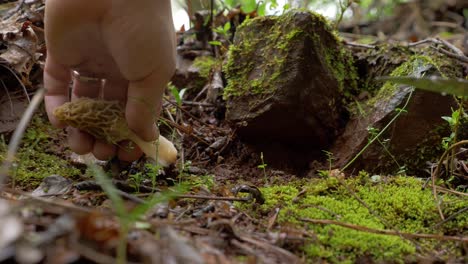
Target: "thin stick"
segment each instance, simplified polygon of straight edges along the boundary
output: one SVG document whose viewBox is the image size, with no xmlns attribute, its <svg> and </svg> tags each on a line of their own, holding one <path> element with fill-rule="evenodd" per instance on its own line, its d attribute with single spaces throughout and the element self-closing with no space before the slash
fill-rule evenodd
<svg viewBox="0 0 468 264">
<path fill-rule="evenodd" d="M 465 193 L 449 189 L 438 186 L 436 186 L 437 191 L 444 193 L 450 193 L 456 195 L 464 196 L 468 196 L 468 193 Z"/>
<path fill-rule="evenodd" d="M 1 78 L 0 81 L 4 89 L 9 101 L 10 105 L 10 110 L 12 117 L 14 114 L 13 107 L 13 103 L 9 93 L 8 89 L 5 84 L 3 80 Z"/>
<path fill-rule="evenodd" d="M 369 49 L 375 49 L 376 47 L 375 45 L 363 44 L 353 42 L 349 42 L 347 41 L 346 40 L 345 45 L 353 47 Z"/>
<path fill-rule="evenodd" d="M 418 234 L 408 233 L 396 232 L 392 230 L 385 230 L 375 229 L 364 226 L 341 222 L 333 220 L 321 219 L 310 219 L 304 218 L 299 220 L 303 221 L 316 224 L 329 224 L 336 225 L 351 229 L 370 233 L 386 235 L 399 236 L 406 238 L 410 238 L 414 239 L 418 238 L 433 239 L 447 241 L 455 241 L 468 242 L 468 237 L 464 236 L 447 236 L 432 234 Z"/>
<path fill-rule="evenodd" d="M 4 67 L 6 69 L 12 73 L 12 75 L 16 78 L 23 90 L 29 102 L 31 101 L 31 100 L 28 93 L 26 88 L 25 86 L 17 75 L 13 70 L 1 63 L 0 62 L 0 66 Z"/>
<path fill-rule="evenodd" d="M 455 213 L 451 215 L 447 218 L 434 226 L 434 228 L 438 228 L 441 224 L 442 225 L 447 222 L 453 219 L 457 216 L 467 211 L 468 211 L 468 207 L 466 207 L 462 209 Z"/>
</svg>

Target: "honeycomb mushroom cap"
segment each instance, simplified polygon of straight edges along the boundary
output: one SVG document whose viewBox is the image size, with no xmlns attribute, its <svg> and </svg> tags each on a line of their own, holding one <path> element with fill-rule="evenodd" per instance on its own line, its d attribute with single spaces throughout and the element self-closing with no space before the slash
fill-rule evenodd
<svg viewBox="0 0 468 264">
<path fill-rule="evenodd" d="M 80 98 L 74 101 L 66 103 L 54 110 L 54 115 L 61 121 L 70 126 L 77 128 L 90 134 L 96 138 L 104 140 L 112 144 L 116 144 L 123 140 L 130 140 L 137 144 L 148 157 L 157 161 L 161 164 L 166 167 L 176 162 L 177 156 L 177 151 L 172 142 L 160 135 L 158 140 L 151 142 L 144 141 L 129 129 L 126 121 L 123 107 L 116 101 L 109 101 L 86 98 Z"/>
<path fill-rule="evenodd" d="M 115 144 L 120 141 L 129 139 L 130 135 L 130 131 L 126 122 L 125 117 L 124 110 L 120 103 L 116 101 L 97 100 L 83 97 L 72 102 L 68 102 L 59 107 L 56 108 L 53 113 L 57 118 L 59 120 L 70 126 L 77 128 L 90 134 L 98 139 L 104 140 L 112 144 Z"/>
</svg>

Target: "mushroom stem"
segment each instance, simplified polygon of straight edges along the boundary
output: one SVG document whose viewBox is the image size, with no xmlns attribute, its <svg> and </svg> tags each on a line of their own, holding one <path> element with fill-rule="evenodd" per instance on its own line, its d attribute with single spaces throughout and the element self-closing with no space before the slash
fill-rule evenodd
<svg viewBox="0 0 468 264">
<path fill-rule="evenodd" d="M 132 132 L 130 132 L 129 139 L 139 146 L 141 150 L 145 153 L 147 157 L 151 158 L 160 164 L 164 167 L 168 167 L 171 164 L 175 163 L 177 156 L 177 150 L 172 142 L 171 142 L 163 136 L 159 136 L 158 140 L 150 142 L 148 141 L 143 141 L 142 139 Z"/>
</svg>

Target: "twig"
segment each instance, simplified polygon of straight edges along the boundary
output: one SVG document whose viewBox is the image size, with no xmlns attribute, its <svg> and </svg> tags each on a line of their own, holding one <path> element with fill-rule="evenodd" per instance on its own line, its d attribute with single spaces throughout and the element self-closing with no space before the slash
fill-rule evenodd
<svg viewBox="0 0 468 264">
<path fill-rule="evenodd" d="M 160 117 L 160 119 L 176 128 L 179 131 L 183 132 L 188 135 L 191 136 L 192 136 L 201 142 L 202 142 L 209 146 L 212 143 L 210 143 L 203 139 L 193 133 L 192 133 L 183 127 L 176 123 L 166 118 L 162 117 Z"/>
<path fill-rule="evenodd" d="M 443 49 L 433 47 L 435 49 L 441 53 L 442 53 L 450 57 L 458 60 L 464 63 L 468 63 L 468 57 L 464 56 L 465 55 L 460 55 L 447 51 Z"/>
<path fill-rule="evenodd" d="M 118 263 L 116 259 L 112 257 L 99 252 L 92 248 L 84 245 L 84 244 L 76 242 L 72 242 L 72 248 L 76 250 L 79 254 L 90 260 L 94 261 L 96 263 L 111 264 Z M 136 262 L 126 262 L 129 264 L 133 264 Z"/>
<path fill-rule="evenodd" d="M 454 144 L 447 149 L 440 158 L 436 168 L 434 172 L 431 176 L 432 182 L 432 190 L 438 211 L 441 218 L 443 220 L 445 219 L 441 209 L 440 204 L 438 201 L 438 197 L 436 185 L 436 180 L 439 174 L 440 168 L 445 158 L 451 151 L 453 149 L 462 145 L 468 144 L 468 140 L 463 140 Z"/>
<path fill-rule="evenodd" d="M 363 44 L 352 42 L 345 41 L 345 45 L 353 47 L 362 48 L 371 49 L 375 49 L 376 47 L 375 45 Z"/>
<path fill-rule="evenodd" d="M 0 169 L 0 186 L 2 185 L 4 180 L 7 176 L 9 172 L 11 164 L 13 163 L 20 143 L 27 126 L 32 118 L 34 113 L 39 106 L 43 100 L 46 90 L 42 87 L 38 89 L 32 100 L 25 111 L 18 125 L 14 132 L 9 144 L 6 157 L 4 160 Z"/>
<path fill-rule="evenodd" d="M 417 239 L 418 238 L 433 239 L 445 241 L 455 241 L 468 242 L 468 237 L 460 236 L 461 237 L 455 236 L 447 236 L 432 234 L 418 234 L 398 232 L 391 230 L 385 230 L 375 229 L 364 226 L 341 222 L 333 220 L 321 219 L 312 219 L 302 218 L 301 221 L 317 224 L 329 224 L 336 225 L 351 229 L 370 233 L 386 235 L 401 236 L 405 238 Z"/>
<path fill-rule="evenodd" d="M 211 103 L 205 102 L 188 101 L 183 100 L 181 103 L 185 105 L 194 106 L 201 106 L 214 107 L 215 105 Z M 172 100 L 167 100 L 170 102 L 174 104 L 176 104 L 176 102 Z"/>
<path fill-rule="evenodd" d="M 434 43 L 434 39 L 424 39 L 416 42 L 410 43 L 406 46 L 410 47 L 413 47 L 424 44 L 429 43 Z M 437 42 L 435 43 L 439 44 L 441 43 Z"/>
<path fill-rule="evenodd" d="M 243 235 L 239 235 L 239 237 L 242 241 L 250 243 L 266 250 L 270 250 L 282 255 L 294 263 L 301 263 L 298 257 L 290 252 L 284 249 L 274 245 Z"/>
<path fill-rule="evenodd" d="M 1 63 L 0 62 L 0 66 L 1 66 L 6 69 L 16 78 L 23 90 L 28 100 L 28 102 L 31 102 L 31 100 L 28 93 L 26 88 L 25 86 L 15 72 L 11 69 L 5 65 Z"/>
<path fill-rule="evenodd" d="M 462 209 L 446 218 L 446 219 L 435 225 L 434 228 L 438 228 L 441 225 L 451 220 L 462 213 L 466 212 L 467 210 L 468 212 L 468 207 L 466 207 Z"/>
<path fill-rule="evenodd" d="M 177 198 L 188 198 L 192 199 L 209 200 L 216 200 L 231 201 L 235 201 L 248 202 L 253 199 L 251 199 L 248 197 L 221 197 L 217 196 L 197 195 L 190 195 L 187 194 L 183 195 L 178 195 L 174 197 Z M 152 194 L 147 194 L 150 195 L 154 195 Z"/>
<path fill-rule="evenodd" d="M 437 40 L 441 42 L 444 45 L 450 49 L 458 55 L 460 56 L 464 56 L 464 53 L 459 49 L 458 48 L 447 41 L 446 40 L 437 38 Z"/>
<path fill-rule="evenodd" d="M 432 47 L 435 49 L 439 52 L 465 63 L 468 63 L 468 57 L 466 57 L 462 51 L 447 41 L 442 39 L 434 38 L 429 38 L 420 41 L 408 44 L 408 47 L 413 47 L 419 45 L 428 43 L 432 43 L 442 45 L 443 45 L 454 52 L 453 53 L 444 49 L 443 49 L 436 47 Z"/>
<path fill-rule="evenodd" d="M 459 192 L 459 191 L 452 190 L 438 186 L 436 186 L 437 191 L 445 193 L 450 193 L 455 195 L 468 196 L 468 193 Z"/>
<path fill-rule="evenodd" d="M 226 132 L 226 131 L 222 129 L 215 126 L 213 126 L 204 122 L 195 116 L 185 109 L 180 107 L 174 102 L 171 101 L 166 98 L 163 99 L 165 100 L 179 109 L 183 112 L 185 113 L 195 120 L 196 120 L 202 124 L 215 130 L 221 131 L 222 132 Z"/>
<path fill-rule="evenodd" d="M 2 85 L 2 87 L 3 87 L 8 98 L 8 100 L 10 104 L 10 110 L 12 117 L 14 114 L 13 107 L 13 103 L 9 93 L 8 89 L 5 84 L 3 80 L 1 78 L 0 81 Z"/>
<path fill-rule="evenodd" d="M 78 206 L 62 200 L 54 199 L 48 199 L 41 197 L 34 196 L 29 193 L 25 192 L 15 189 L 7 189 L 6 192 L 19 195 L 26 197 L 32 201 L 50 206 L 59 207 L 63 208 L 69 211 L 74 211 L 78 213 L 88 213 L 92 212 L 92 210 L 87 208 Z M 29 200 L 23 199 L 25 200 L 21 200 L 22 202 L 26 202 Z"/>
</svg>

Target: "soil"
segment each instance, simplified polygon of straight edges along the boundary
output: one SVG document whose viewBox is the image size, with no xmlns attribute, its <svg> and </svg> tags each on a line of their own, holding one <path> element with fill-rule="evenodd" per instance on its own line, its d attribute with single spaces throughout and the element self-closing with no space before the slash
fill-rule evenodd
<svg viewBox="0 0 468 264">
<path fill-rule="evenodd" d="M 0 252 L 0 262 L 25 263 L 51 262 L 56 263 L 163 263 L 468 263 L 468 201 L 466 197 L 468 173 L 465 140 L 451 160 L 454 164 L 452 177 L 448 177 L 443 163 L 438 164 L 440 175 L 430 173 L 425 177 L 415 177 L 402 173 L 391 175 L 356 171 L 344 172 L 332 169 L 333 157 L 323 151 L 304 144 L 289 144 L 260 137 L 243 137 L 232 123 L 225 120 L 226 104 L 221 95 L 209 96 L 215 74 L 222 75 L 221 66 L 227 54 L 222 47 L 214 48 L 206 43 L 190 44 L 181 42 L 180 52 L 190 53 L 191 58 L 211 53 L 218 63 L 211 64 L 206 77 L 191 71 L 189 76 L 176 76 L 178 82 L 189 88 L 181 99 L 173 93 L 181 93 L 183 87 L 175 87 L 175 91 L 167 90 L 163 100 L 163 109 L 159 124 L 161 134 L 173 141 L 179 152 L 177 164 L 164 169 L 143 158 L 132 163 L 125 163 L 117 160 L 99 161 L 90 156 L 76 156 L 67 147 L 66 130 L 51 128 L 42 104 L 26 130 L 12 167 L 7 174 L 9 180 L 0 186 L 0 224 Z M 0 77 L 7 76 L 8 83 L 17 80 L 10 75 L 17 74 L 24 82 L 0 91 L 5 99 L 9 95 L 23 95 L 23 84 L 31 95 L 41 86 L 40 69 L 46 54 L 39 42 L 36 52 L 42 53 L 38 62 L 21 53 L 23 60 L 34 65 L 29 72 L 2 71 Z M 43 15 L 43 3 L 23 3 L 22 9 L 18 9 L 21 19 L 11 22 L 19 29 L 30 26 L 22 24 L 27 14 Z M 8 165 L 6 154 L 12 131 L 10 125 L 1 128 L 0 159 Z M 243 20 L 247 15 L 235 8 L 222 21 Z M 40 33 L 43 25 L 40 20 L 33 22 L 31 28 Z M 199 29 L 194 34 L 210 34 L 211 30 Z M 206 36 L 195 36 L 199 40 L 212 39 Z M 222 45 L 230 42 L 221 38 Z M 199 47 L 210 47 L 201 52 Z"/>
</svg>

